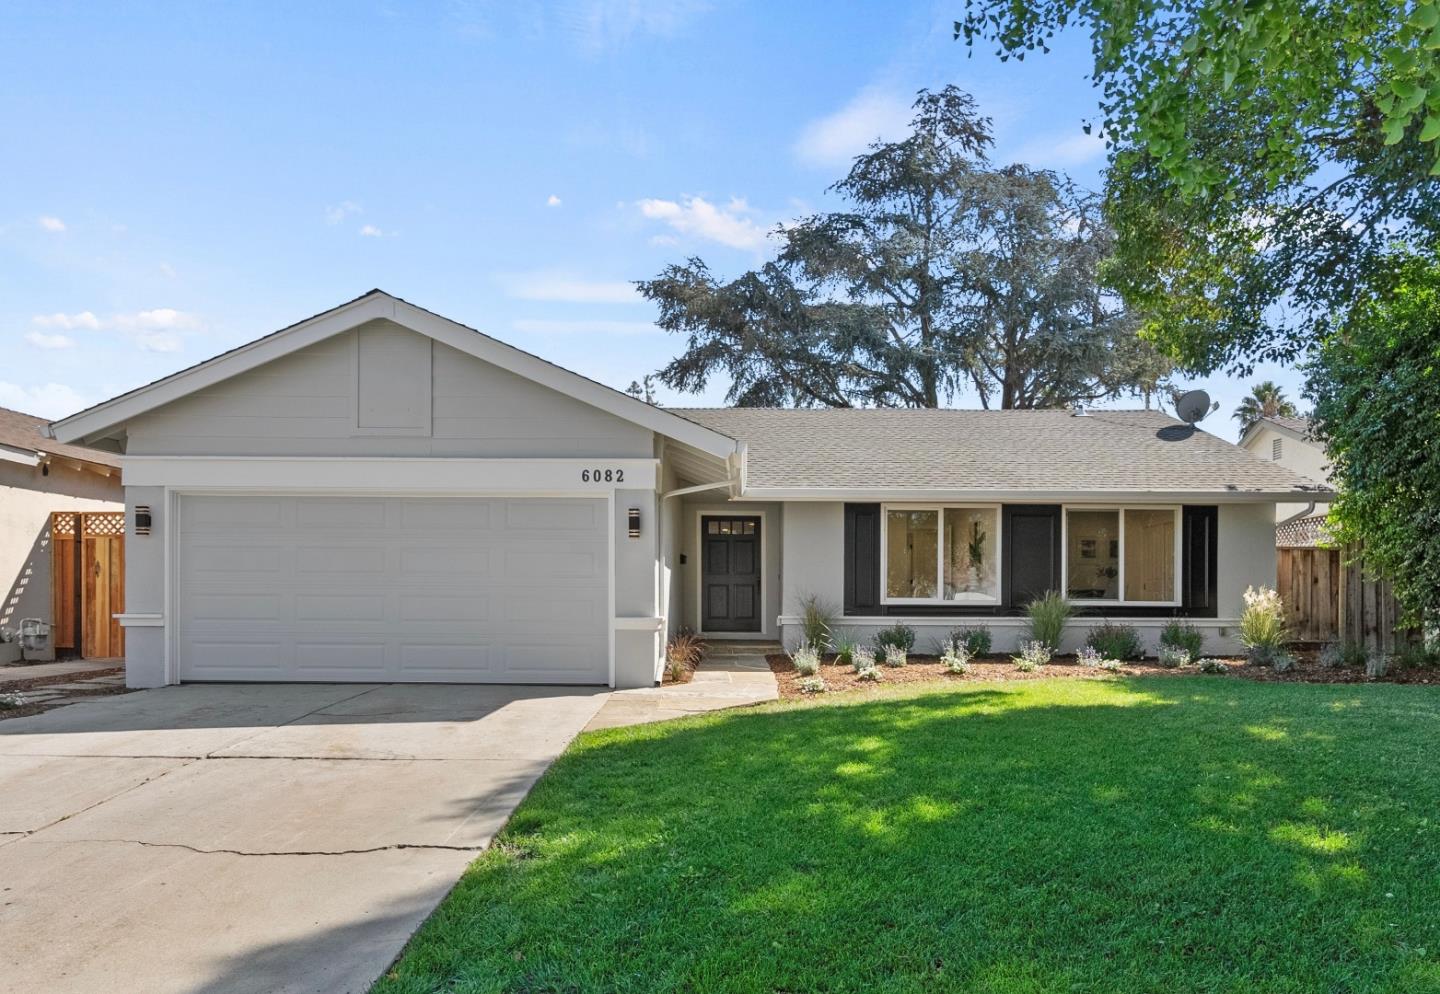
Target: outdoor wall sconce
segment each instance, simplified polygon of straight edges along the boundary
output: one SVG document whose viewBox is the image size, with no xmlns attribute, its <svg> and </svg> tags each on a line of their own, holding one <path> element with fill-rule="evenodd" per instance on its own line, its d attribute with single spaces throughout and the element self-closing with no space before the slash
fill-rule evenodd
<svg viewBox="0 0 1440 994">
<path fill-rule="evenodd" d="M 640 509 L 637 507 L 631 507 L 628 511 L 628 534 L 630 538 L 639 538 L 641 533 L 640 530 Z"/>
<path fill-rule="evenodd" d="M 151 534 L 152 520 L 151 507 L 147 505 L 136 505 L 134 509 L 134 534 L 138 536 L 147 536 Z"/>
</svg>

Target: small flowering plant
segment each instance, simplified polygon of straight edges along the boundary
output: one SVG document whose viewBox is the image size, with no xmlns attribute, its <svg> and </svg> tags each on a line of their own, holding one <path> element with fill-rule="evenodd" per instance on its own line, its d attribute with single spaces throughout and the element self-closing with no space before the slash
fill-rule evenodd
<svg viewBox="0 0 1440 994">
<path fill-rule="evenodd" d="M 1022 672 L 1031 672 L 1049 663 L 1052 657 L 1050 647 L 1045 642 L 1038 640 L 1032 640 L 1022 644 L 1020 653 L 1013 657 L 1017 668 Z"/>
<path fill-rule="evenodd" d="M 942 653 L 940 661 L 947 672 L 958 674 L 964 674 L 970 672 L 970 654 L 965 646 L 958 644 L 953 644 Z"/>
<path fill-rule="evenodd" d="M 813 676 L 819 672 L 821 659 L 819 650 L 814 645 L 806 644 L 796 649 L 791 655 L 791 659 L 798 673 L 804 676 Z"/>
<path fill-rule="evenodd" d="M 877 667 L 874 652 L 868 648 L 860 647 L 854 650 L 852 657 L 852 665 L 855 672 L 861 674 L 867 670 L 873 670 Z"/>
<path fill-rule="evenodd" d="M 896 667 L 902 667 L 908 664 L 907 651 L 904 647 L 896 645 L 887 645 L 885 648 L 884 661 L 887 666 Z"/>
</svg>

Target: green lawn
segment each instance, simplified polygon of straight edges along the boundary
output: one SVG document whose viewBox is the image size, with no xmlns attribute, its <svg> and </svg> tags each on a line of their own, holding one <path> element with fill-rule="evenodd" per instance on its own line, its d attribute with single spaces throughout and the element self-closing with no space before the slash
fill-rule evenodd
<svg viewBox="0 0 1440 994">
<path fill-rule="evenodd" d="M 984 992 L 1440 992 L 1440 696 L 1425 687 L 1266 684 L 1195 676 L 1109 682 L 1056 680 L 809 702 L 587 735 L 578 740 L 523 803 L 497 845 L 476 862 L 377 992 Z"/>
</svg>

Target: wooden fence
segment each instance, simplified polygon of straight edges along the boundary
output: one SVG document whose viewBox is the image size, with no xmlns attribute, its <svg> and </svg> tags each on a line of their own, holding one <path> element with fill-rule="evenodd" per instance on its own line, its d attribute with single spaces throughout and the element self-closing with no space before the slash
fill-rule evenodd
<svg viewBox="0 0 1440 994">
<path fill-rule="evenodd" d="M 1398 608 L 1390 584 L 1367 574 L 1352 548 L 1282 547 L 1277 549 L 1277 589 L 1285 606 L 1290 625 L 1297 640 L 1307 642 L 1343 641 L 1360 644 L 1386 652 L 1393 652 L 1413 640 L 1416 633 L 1398 628 Z"/>
</svg>

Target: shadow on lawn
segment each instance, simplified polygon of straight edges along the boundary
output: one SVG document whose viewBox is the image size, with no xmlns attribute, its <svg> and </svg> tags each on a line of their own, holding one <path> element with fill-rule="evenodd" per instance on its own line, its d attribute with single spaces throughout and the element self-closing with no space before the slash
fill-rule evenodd
<svg viewBox="0 0 1440 994">
<path fill-rule="evenodd" d="M 1440 990 L 1440 973 L 1418 946 L 1440 951 L 1433 905 L 1439 898 L 1435 771 L 1420 746 L 1435 730 L 1415 732 L 1351 688 L 1241 686 L 1170 678 L 964 690 L 731 714 L 588 736 L 556 765 L 516 813 L 496 850 L 483 857 L 415 940 L 395 979 L 379 991 L 484 990 L 1060 990 Z"/>
</svg>

